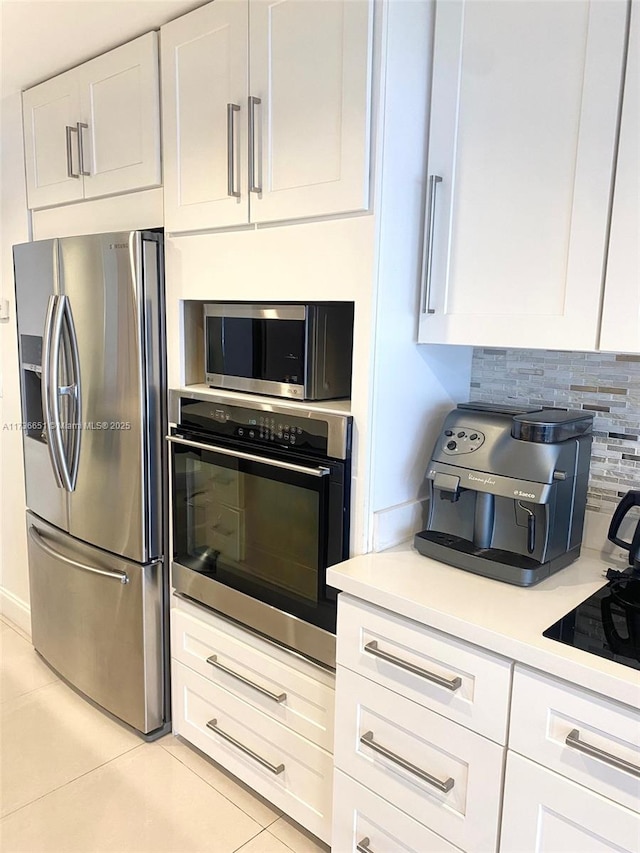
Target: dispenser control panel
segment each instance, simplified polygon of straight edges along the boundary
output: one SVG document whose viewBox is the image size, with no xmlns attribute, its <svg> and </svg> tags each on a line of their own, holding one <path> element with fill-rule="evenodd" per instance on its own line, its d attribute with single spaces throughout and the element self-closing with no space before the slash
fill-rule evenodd
<svg viewBox="0 0 640 853">
<path fill-rule="evenodd" d="M 478 449 L 485 442 L 485 437 L 483 433 L 475 429 L 467 427 L 460 427 L 453 429 L 448 428 L 444 430 L 443 435 L 442 449 L 445 454 L 450 455 L 457 455 L 469 453 Z"/>
</svg>

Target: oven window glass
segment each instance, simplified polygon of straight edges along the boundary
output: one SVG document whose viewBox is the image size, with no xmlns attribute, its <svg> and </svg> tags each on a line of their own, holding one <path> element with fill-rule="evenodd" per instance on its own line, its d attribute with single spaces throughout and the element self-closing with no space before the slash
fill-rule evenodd
<svg viewBox="0 0 640 853">
<path fill-rule="evenodd" d="M 207 372 L 224 375 L 282 383 L 304 384 L 304 371 L 305 323 L 301 320 L 279 320 L 240 318 L 207 317 Z"/>
<path fill-rule="evenodd" d="M 281 606 L 285 599 L 295 606 L 285 608 L 294 613 L 296 600 L 301 606 L 318 603 L 320 589 L 325 586 L 318 567 L 325 564 L 326 499 L 325 478 L 278 467 L 265 463 L 242 460 L 208 451 L 201 451 L 176 446 L 174 450 L 174 541 L 177 562 L 276 606 Z"/>
</svg>

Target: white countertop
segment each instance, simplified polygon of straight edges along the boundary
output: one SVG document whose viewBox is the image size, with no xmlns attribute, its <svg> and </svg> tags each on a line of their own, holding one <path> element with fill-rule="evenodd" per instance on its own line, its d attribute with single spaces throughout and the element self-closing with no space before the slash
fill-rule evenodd
<svg viewBox="0 0 640 853">
<path fill-rule="evenodd" d="M 523 588 L 479 576 L 444 564 L 421 555 L 409 543 L 388 551 L 357 556 L 328 569 L 327 580 L 330 585 L 356 597 L 579 685 L 637 708 L 640 704 L 640 671 L 543 637 L 541 633 L 586 599 L 607 581 L 603 576 L 608 565 L 621 569 L 626 565 L 621 561 L 604 562 L 598 552 L 585 550 L 577 561 L 533 587 Z"/>
</svg>

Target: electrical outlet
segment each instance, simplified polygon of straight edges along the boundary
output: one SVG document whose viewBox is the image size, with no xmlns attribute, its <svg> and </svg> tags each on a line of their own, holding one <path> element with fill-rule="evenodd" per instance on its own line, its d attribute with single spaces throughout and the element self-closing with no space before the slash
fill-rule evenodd
<svg viewBox="0 0 640 853">
<path fill-rule="evenodd" d="M 10 307 L 9 300 L 2 298 L 0 301 L 0 320 L 9 320 L 10 316 Z"/>
</svg>

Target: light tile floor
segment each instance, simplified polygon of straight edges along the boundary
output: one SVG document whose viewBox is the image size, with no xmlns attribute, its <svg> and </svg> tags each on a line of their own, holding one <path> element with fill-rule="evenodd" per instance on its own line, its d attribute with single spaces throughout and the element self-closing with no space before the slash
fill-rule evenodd
<svg viewBox="0 0 640 853">
<path fill-rule="evenodd" d="M 76 694 L 42 662 L 23 633 L 4 619 L 0 620 L 0 850 L 4 853 L 97 853 L 101 851 L 113 853 L 236 853 L 324 853 L 330 849 L 196 750 L 170 734 L 150 745 Z"/>
</svg>

